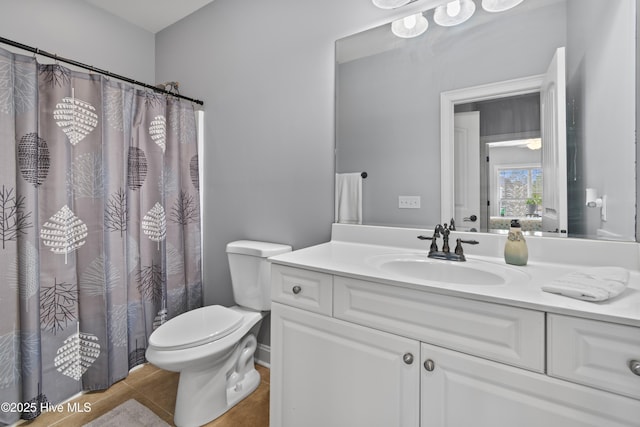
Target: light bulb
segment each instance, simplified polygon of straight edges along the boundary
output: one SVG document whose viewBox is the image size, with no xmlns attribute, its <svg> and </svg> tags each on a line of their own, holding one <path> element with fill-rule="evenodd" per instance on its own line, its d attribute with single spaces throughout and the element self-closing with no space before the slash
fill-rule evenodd
<svg viewBox="0 0 640 427">
<path fill-rule="evenodd" d="M 427 30 L 428 26 L 428 21 L 420 12 L 392 22 L 391 27 L 393 34 L 402 38 L 410 38 L 419 36 Z"/>
<path fill-rule="evenodd" d="M 537 150 L 541 149 L 542 145 L 542 142 L 540 138 L 537 138 L 533 139 L 529 139 L 527 142 L 526 146 L 531 150 Z"/>
<path fill-rule="evenodd" d="M 415 15 L 411 15 L 404 18 L 403 17 L 403 21 L 405 28 L 409 29 L 413 29 L 416 25 L 417 24 L 417 20 Z"/>
<path fill-rule="evenodd" d="M 455 0 L 437 7 L 434 12 L 434 20 L 438 25 L 445 26 L 453 26 L 458 25 L 466 21 L 474 14 L 476 6 L 472 0 Z"/>
<path fill-rule="evenodd" d="M 459 0 L 455 0 L 448 3 L 447 2 L 446 9 L 447 14 L 449 17 L 453 17 L 457 16 L 460 12 L 461 8 L 460 2 Z"/>
</svg>

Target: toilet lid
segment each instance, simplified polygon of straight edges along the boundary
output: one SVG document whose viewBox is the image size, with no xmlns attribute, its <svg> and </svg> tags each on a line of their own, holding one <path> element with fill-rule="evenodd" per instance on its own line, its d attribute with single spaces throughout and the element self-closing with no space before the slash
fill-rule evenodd
<svg viewBox="0 0 640 427">
<path fill-rule="evenodd" d="M 193 347 L 217 340 L 228 335 L 240 327 L 244 318 L 240 313 L 218 305 L 212 305 L 189 311 L 173 318 L 163 324 L 150 335 L 149 344 L 157 348 L 172 350 Z"/>
</svg>

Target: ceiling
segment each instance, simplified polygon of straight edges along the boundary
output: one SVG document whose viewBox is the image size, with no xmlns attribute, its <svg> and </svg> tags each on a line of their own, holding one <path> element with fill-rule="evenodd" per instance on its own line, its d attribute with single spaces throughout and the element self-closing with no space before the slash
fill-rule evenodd
<svg viewBox="0 0 640 427">
<path fill-rule="evenodd" d="M 194 12 L 214 0 L 84 0 L 84 1 L 109 12 L 125 20 L 154 34 Z"/>
</svg>

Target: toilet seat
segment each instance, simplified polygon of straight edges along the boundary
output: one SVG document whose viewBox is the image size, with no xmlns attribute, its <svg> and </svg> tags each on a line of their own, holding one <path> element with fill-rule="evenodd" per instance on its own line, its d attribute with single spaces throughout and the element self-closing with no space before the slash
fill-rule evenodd
<svg viewBox="0 0 640 427">
<path fill-rule="evenodd" d="M 238 312 L 219 305 L 212 305 L 189 311 L 171 319 L 152 333 L 149 339 L 150 346 L 164 350 L 175 350 L 189 348 L 215 341 L 230 334 L 239 328 L 243 321 L 243 316 Z"/>
</svg>

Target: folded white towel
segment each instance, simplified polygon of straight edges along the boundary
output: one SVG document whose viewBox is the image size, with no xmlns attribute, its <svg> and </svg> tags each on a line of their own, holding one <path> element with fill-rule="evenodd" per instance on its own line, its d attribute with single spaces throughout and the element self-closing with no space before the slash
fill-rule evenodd
<svg viewBox="0 0 640 427">
<path fill-rule="evenodd" d="M 590 301 L 603 301 L 615 297 L 624 291 L 627 285 L 629 278 L 629 271 L 620 267 L 593 267 L 567 274 L 557 278 L 550 283 L 541 287 L 543 291 L 563 295 L 569 297 Z"/>
<path fill-rule="evenodd" d="M 336 174 L 335 187 L 335 222 L 349 224 L 362 224 L 362 178 L 361 173 L 340 173 Z"/>
</svg>

